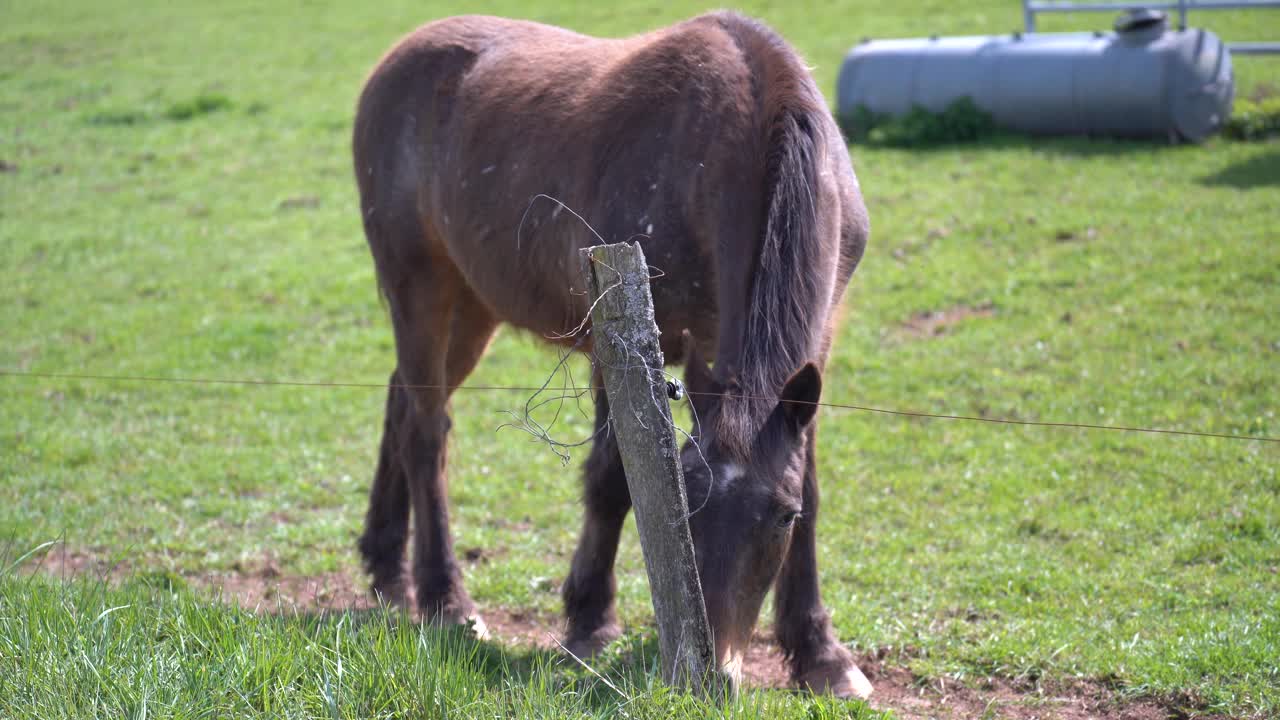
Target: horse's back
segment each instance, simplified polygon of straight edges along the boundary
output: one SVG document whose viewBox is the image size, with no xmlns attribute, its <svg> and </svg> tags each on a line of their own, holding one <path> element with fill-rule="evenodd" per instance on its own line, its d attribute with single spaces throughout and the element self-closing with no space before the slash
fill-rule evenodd
<svg viewBox="0 0 1280 720">
<path fill-rule="evenodd" d="M 628 39 L 599 39 L 532 22 L 466 15 L 428 23 L 404 38 L 383 58 L 367 82 L 356 121 L 356 162 L 367 225 L 381 213 L 412 215 L 417 229 L 379 241 L 396 245 L 373 249 L 398 268 L 414 267 L 411 257 L 447 260 L 491 311 L 508 322 L 546 335 L 576 327 L 587 310 L 576 250 L 595 243 L 640 239 L 651 263 L 667 275 L 654 285 L 657 316 L 663 329 L 689 327 L 714 346 L 719 256 L 727 239 L 742 246 L 738 254 L 749 254 L 762 229 L 770 117 L 765 117 L 762 61 L 747 52 L 776 52 L 780 40 L 760 25 L 732 14 L 714 13 Z"/>
</svg>

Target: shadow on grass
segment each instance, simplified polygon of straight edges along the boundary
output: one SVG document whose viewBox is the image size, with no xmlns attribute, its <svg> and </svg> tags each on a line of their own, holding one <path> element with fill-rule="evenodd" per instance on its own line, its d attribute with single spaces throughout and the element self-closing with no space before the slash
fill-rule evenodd
<svg viewBox="0 0 1280 720">
<path fill-rule="evenodd" d="M 1235 163 L 1213 174 L 1203 177 L 1199 181 L 1202 185 L 1218 187 L 1228 187 L 1242 189 L 1280 185 L 1280 148 L 1270 152 Z"/>
<path fill-rule="evenodd" d="M 0 613 L 35 618 L 26 623 L 45 632 L 33 656 L 61 657 L 66 642 L 87 642 L 95 658 L 170 657 L 192 702 L 220 684 L 232 683 L 248 706 L 281 699 L 304 677 L 308 688 L 298 703 L 332 703 L 330 683 L 341 690 L 349 707 L 404 706 L 406 716 L 419 716 L 441 698 L 464 704 L 478 701 L 501 716 L 554 716 L 562 712 L 603 718 L 636 711 L 642 716 L 685 718 L 721 716 L 809 718 L 864 718 L 881 716 L 862 704 L 799 696 L 787 691 L 750 691 L 722 709 L 660 681 L 658 645 L 652 631 L 629 635 L 592 660 L 582 663 L 553 648 L 538 648 L 477 639 L 466 629 L 425 626 L 400 609 L 367 606 L 363 600 L 338 598 L 336 605 L 300 607 L 287 595 L 245 597 L 245 589 L 220 586 L 212 590 L 164 570 L 100 570 L 88 555 L 66 551 L 58 568 L 44 565 L 53 542 L 20 553 L 18 543 L 0 541 Z M 11 627 L 0 621 L 0 647 L 10 641 Z M 75 682 L 92 682 L 90 674 L 81 672 Z M 130 701 L 132 689 L 119 697 Z M 164 682 L 154 688 L 174 689 Z"/>
<path fill-rule="evenodd" d="M 319 637 L 332 634 L 344 627 L 356 635 L 366 630 L 396 633 L 407 632 L 420 639 L 423 647 L 430 647 L 438 662 L 459 664 L 481 678 L 489 690 L 500 693 L 514 686 L 550 685 L 551 691 L 573 693 L 600 716 L 609 716 L 630 702 L 636 693 L 650 694 L 662 687 L 658 681 L 658 645 L 655 637 L 639 636 L 621 642 L 591 661 L 579 662 L 557 650 L 508 645 L 499 640 L 480 640 L 464 628 L 425 626 L 400 610 L 382 608 L 296 611 L 282 609 L 262 616 L 283 631 L 299 631 Z"/>
<path fill-rule="evenodd" d="M 667 686 L 660 679 L 659 642 L 652 632 L 626 636 L 592 660 L 579 661 L 557 650 L 505 645 L 502 641 L 480 640 L 463 628 L 423 626 L 408 615 L 395 610 L 376 608 L 297 612 L 285 611 L 262 616 L 285 633 L 300 632 L 309 637 L 328 637 L 347 630 L 355 637 L 406 635 L 429 657 L 428 666 L 457 668 L 498 697 L 518 687 L 533 688 L 551 695 L 575 696 L 592 717 L 616 717 L 628 710 L 657 712 L 657 716 L 685 718 L 718 716 L 769 717 L 778 716 L 849 720 L 887 717 L 861 702 L 811 696 L 796 690 L 754 689 L 744 692 L 727 706 L 718 709 L 684 691 Z M 506 710 L 519 714 L 519 702 Z M 638 700 L 648 710 L 636 710 Z"/>
</svg>

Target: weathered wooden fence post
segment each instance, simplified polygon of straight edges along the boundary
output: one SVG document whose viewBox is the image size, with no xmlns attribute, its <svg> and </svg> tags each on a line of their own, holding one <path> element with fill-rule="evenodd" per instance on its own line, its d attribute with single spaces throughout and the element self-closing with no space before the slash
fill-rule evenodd
<svg viewBox="0 0 1280 720">
<path fill-rule="evenodd" d="M 595 360 L 602 370 L 611 414 L 612 430 L 619 446 L 639 532 L 658 628 L 663 676 L 669 684 L 686 684 L 707 696 L 721 699 L 729 685 L 718 669 L 688 525 L 688 507 L 668 396 L 649 286 L 649 269 L 639 244 L 620 243 L 582 249 L 592 309 L 592 338 Z"/>
</svg>

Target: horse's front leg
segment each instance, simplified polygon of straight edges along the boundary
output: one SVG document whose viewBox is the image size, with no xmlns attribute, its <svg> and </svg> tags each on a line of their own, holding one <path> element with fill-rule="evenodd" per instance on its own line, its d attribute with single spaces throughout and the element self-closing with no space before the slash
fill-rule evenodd
<svg viewBox="0 0 1280 720">
<path fill-rule="evenodd" d="M 789 662 L 792 678 L 799 687 L 843 697 L 866 698 L 872 693 L 872 686 L 857 666 L 849 649 L 840 643 L 833 630 L 829 613 L 821 602 L 816 555 L 816 532 L 819 504 L 819 496 L 816 471 L 816 421 L 808 429 L 802 499 L 803 505 L 802 517 L 795 524 L 789 550 L 775 587 L 775 623 L 778 640 Z"/>
<path fill-rule="evenodd" d="M 565 648 L 577 657 L 589 657 L 602 649 L 621 634 L 614 607 L 616 588 L 614 565 L 620 535 L 631 501 L 616 440 L 608 424 L 609 408 L 601 374 L 597 371 L 593 375 L 593 385 L 598 388 L 596 402 L 595 440 L 584 469 L 584 524 L 569 575 L 562 588 L 567 624 Z"/>
</svg>

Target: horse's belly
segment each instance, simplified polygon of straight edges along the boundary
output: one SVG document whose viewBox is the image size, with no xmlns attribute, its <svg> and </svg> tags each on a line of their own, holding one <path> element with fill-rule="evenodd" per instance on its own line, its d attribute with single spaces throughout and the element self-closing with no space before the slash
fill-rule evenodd
<svg viewBox="0 0 1280 720">
<path fill-rule="evenodd" d="M 539 232 L 523 237 L 517 247 L 514 229 L 496 231 L 488 227 L 476 227 L 471 231 L 449 239 L 449 251 L 471 291 L 502 322 L 532 332 L 551 343 L 589 348 L 589 342 L 580 343 L 571 333 L 584 326 L 591 305 L 578 249 L 600 243 L 595 237 L 566 243 L 565 236 Z M 651 288 L 663 351 L 673 363 L 681 358 L 681 333 L 687 329 L 709 349 L 715 347 L 716 315 L 714 278 L 691 245 L 642 240 L 647 262 L 653 270 Z"/>
<path fill-rule="evenodd" d="M 514 241 L 503 241 L 491 236 L 481 235 L 451 243 L 450 253 L 470 289 L 485 306 L 503 322 L 548 337 L 570 333 L 588 310 L 583 287 L 584 282 L 577 271 L 576 264 L 567 253 L 549 254 L 522 253 L 514 247 Z"/>
</svg>

